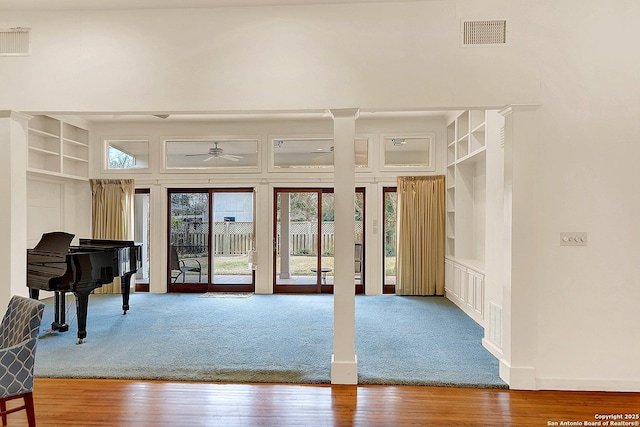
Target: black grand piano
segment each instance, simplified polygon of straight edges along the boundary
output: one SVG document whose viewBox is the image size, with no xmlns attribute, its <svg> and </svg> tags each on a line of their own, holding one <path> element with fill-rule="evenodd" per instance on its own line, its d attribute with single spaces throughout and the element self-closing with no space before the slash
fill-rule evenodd
<svg viewBox="0 0 640 427">
<path fill-rule="evenodd" d="M 65 320 L 65 292 L 71 292 L 75 295 L 78 325 L 78 344 L 81 344 L 87 335 L 86 328 L 87 310 L 89 295 L 93 290 L 113 281 L 115 277 L 121 276 L 122 307 L 124 315 L 129 309 L 130 279 L 141 266 L 142 253 L 140 245 L 131 241 L 95 239 L 79 239 L 79 246 L 69 246 L 75 235 L 62 232 L 43 233 L 42 239 L 33 249 L 27 250 L 27 285 L 30 289 L 30 297 L 38 299 L 40 290 L 55 291 L 55 310 L 54 321 L 51 326 L 54 331 L 64 332 L 69 328 Z"/>
</svg>

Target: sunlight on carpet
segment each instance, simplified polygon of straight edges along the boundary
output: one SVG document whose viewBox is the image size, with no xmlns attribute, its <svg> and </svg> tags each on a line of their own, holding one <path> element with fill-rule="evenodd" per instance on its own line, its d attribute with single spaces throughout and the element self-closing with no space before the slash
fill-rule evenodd
<svg viewBox="0 0 640 427">
<path fill-rule="evenodd" d="M 249 298 L 255 294 L 253 293 L 247 293 L 227 292 L 209 292 L 199 295 L 199 298 Z"/>
</svg>

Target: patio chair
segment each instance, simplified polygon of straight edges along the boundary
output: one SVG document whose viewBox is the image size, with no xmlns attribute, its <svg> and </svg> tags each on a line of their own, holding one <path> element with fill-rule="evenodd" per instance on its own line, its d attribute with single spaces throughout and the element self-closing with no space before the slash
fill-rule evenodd
<svg viewBox="0 0 640 427">
<path fill-rule="evenodd" d="M 356 243 L 355 246 L 355 271 L 356 275 L 358 275 L 362 273 L 362 265 L 363 257 L 362 244 L 360 243 Z"/>
<path fill-rule="evenodd" d="M 43 303 L 36 300 L 19 296 L 13 296 L 9 303 L 5 314 L 0 325 L 0 412 L 3 426 L 7 425 L 7 415 L 22 410 L 26 410 L 29 427 L 36 427 L 33 399 L 33 377 L 35 354 L 44 307 Z M 15 399 L 23 399 L 23 405 L 7 409 L 6 402 Z"/>
<path fill-rule="evenodd" d="M 179 277 L 182 276 L 184 284 L 186 280 L 186 273 L 192 271 L 198 273 L 198 283 L 202 282 L 201 281 L 201 277 L 202 271 L 201 263 L 196 259 L 191 259 L 185 260 L 179 259 L 179 255 L 175 246 L 171 245 L 171 256 L 170 261 L 171 279 L 173 283 L 176 283 Z M 193 262 L 198 265 L 187 265 L 186 261 Z"/>
</svg>

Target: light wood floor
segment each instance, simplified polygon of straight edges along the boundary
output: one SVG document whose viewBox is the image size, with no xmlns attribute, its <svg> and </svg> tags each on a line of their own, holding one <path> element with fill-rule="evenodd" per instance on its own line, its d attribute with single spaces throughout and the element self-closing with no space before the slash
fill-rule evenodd
<svg viewBox="0 0 640 427">
<path fill-rule="evenodd" d="M 640 411 L 640 393 L 531 391 L 403 386 L 352 386 L 201 383 L 110 380 L 49 379 L 36 378 L 34 396 L 38 427 L 151 426 L 155 427 L 232 426 L 452 426 L 512 426 L 516 427 L 547 426 L 554 422 L 569 421 L 597 421 L 596 414 L 636 414 Z M 8 416 L 8 426 L 27 426 L 25 412 L 21 411 Z"/>
</svg>

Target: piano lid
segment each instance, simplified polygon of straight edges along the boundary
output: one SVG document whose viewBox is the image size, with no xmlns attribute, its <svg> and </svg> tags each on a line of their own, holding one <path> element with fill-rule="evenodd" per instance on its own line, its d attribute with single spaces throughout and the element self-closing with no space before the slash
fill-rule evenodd
<svg viewBox="0 0 640 427">
<path fill-rule="evenodd" d="M 79 241 L 79 246 L 89 246 L 112 247 L 129 247 L 137 245 L 134 241 L 124 240 L 99 239 L 98 239 L 81 238 Z"/>
<path fill-rule="evenodd" d="M 59 231 L 56 232 L 44 233 L 38 243 L 33 249 L 33 251 L 64 253 L 68 252 L 71 242 L 76 235 Z"/>
</svg>

